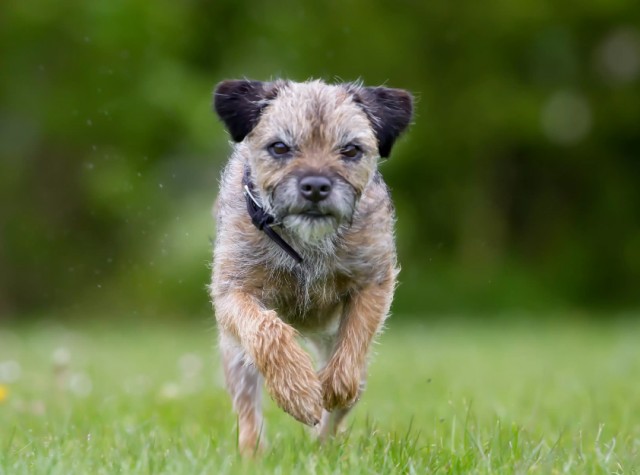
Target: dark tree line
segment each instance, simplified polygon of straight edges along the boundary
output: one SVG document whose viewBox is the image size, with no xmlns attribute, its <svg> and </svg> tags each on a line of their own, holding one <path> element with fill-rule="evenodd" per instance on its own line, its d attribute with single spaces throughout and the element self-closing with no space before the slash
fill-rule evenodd
<svg viewBox="0 0 640 475">
<path fill-rule="evenodd" d="M 225 1 L 155 2 L 6 1 L 0 12 L 0 230 L 0 311 L 4 315 L 42 314 L 52 308 L 73 312 L 92 307 L 126 312 L 199 313 L 209 309 L 205 290 L 213 226 L 209 217 L 219 170 L 228 153 L 227 138 L 210 111 L 211 90 L 217 81 L 230 77 L 356 80 L 411 89 L 418 99 L 415 124 L 382 168 L 398 207 L 398 238 L 403 271 L 395 309 L 402 314 L 562 307 L 637 307 L 640 284 L 640 29 L 640 4 L 630 0 L 615 2 L 382 2 L 358 1 L 317 3 Z"/>
</svg>

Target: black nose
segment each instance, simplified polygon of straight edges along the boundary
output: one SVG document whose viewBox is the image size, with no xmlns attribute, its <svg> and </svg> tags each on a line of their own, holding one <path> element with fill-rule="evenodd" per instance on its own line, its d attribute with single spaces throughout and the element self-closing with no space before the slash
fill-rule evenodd
<svg viewBox="0 0 640 475">
<path fill-rule="evenodd" d="M 332 187 L 332 183 L 329 178 L 322 176 L 307 176 L 300 179 L 299 186 L 300 192 L 305 199 L 315 202 L 322 201 L 330 195 Z"/>
</svg>

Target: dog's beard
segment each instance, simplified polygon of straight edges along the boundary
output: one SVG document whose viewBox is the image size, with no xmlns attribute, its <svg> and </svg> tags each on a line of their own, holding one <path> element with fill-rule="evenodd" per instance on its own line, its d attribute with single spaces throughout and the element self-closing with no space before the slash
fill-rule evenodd
<svg viewBox="0 0 640 475">
<path fill-rule="evenodd" d="M 317 216 L 305 214 L 291 214 L 284 217 L 282 221 L 284 227 L 294 233 L 301 240 L 313 244 L 317 244 L 336 234 L 339 225 L 338 220 L 332 216 Z"/>
<path fill-rule="evenodd" d="M 286 231 L 294 236 L 296 240 L 314 247 L 322 247 L 333 240 L 341 226 L 349 224 L 353 216 L 356 200 L 356 193 L 352 186 L 342 179 L 334 179 L 333 188 L 330 196 L 326 199 L 317 203 L 313 203 L 301 197 L 298 188 L 298 178 L 290 177 L 276 186 L 271 197 L 271 211 Z"/>
</svg>

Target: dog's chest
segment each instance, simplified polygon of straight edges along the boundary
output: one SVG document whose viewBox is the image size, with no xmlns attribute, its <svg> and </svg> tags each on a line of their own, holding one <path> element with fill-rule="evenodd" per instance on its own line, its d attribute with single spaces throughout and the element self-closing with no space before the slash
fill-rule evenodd
<svg viewBox="0 0 640 475">
<path fill-rule="evenodd" d="M 325 273 L 317 273 L 300 271 L 290 271 L 273 273 L 265 277 L 262 288 L 263 303 L 269 308 L 274 309 L 284 321 L 298 327 L 323 327 L 335 312 L 337 307 L 342 305 L 346 300 L 352 288 L 353 281 L 345 276 L 335 272 Z"/>
</svg>

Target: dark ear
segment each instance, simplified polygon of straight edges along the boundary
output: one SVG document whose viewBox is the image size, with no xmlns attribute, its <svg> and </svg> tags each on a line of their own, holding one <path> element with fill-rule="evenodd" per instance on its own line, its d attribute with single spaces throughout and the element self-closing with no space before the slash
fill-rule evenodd
<svg viewBox="0 0 640 475">
<path fill-rule="evenodd" d="M 377 138 L 380 156 L 384 158 L 389 156 L 393 145 L 398 136 L 407 128 L 412 118 L 413 110 L 413 98 L 409 92 L 401 89 L 394 89 L 382 87 L 368 87 L 360 90 L 356 97 L 359 98 L 371 122 Z"/>
<path fill-rule="evenodd" d="M 244 138 L 257 124 L 263 109 L 267 103 L 268 95 L 266 84 L 260 81 L 240 80 L 227 80 L 218 84 L 214 92 L 214 108 L 219 117 L 225 124 L 234 142 L 241 142 Z"/>
</svg>

